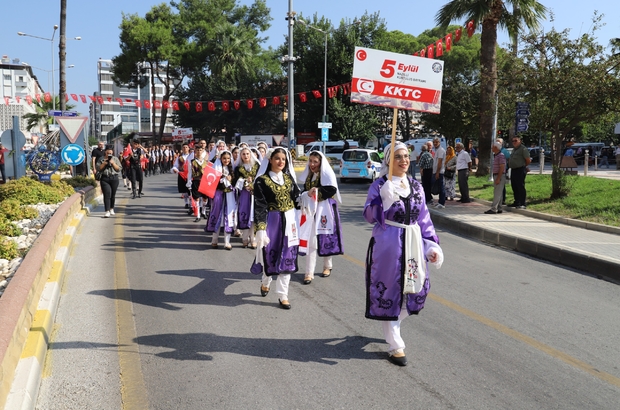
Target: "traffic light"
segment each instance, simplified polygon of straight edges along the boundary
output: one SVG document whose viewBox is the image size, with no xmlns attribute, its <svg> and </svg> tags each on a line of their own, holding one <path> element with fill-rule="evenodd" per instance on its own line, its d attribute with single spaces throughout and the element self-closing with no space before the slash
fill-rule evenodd
<svg viewBox="0 0 620 410">
<path fill-rule="evenodd" d="M 503 134 L 502 130 L 497 130 L 497 136 L 501 138 Z"/>
</svg>

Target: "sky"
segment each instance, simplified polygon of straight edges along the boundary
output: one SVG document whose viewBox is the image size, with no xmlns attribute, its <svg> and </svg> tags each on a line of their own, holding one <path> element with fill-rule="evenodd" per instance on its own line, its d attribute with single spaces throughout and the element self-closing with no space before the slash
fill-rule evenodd
<svg viewBox="0 0 620 410">
<path fill-rule="evenodd" d="M 120 53 L 119 42 L 119 27 L 123 14 L 137 14 L 143 17 L 151 7 L 162 2 L 154 0 L 107 0 L 103 2 L 90 0 L 67 0 L 66 38 L 82 37 L 80 41 L 68 39 L 66 63 L 75 67 L 66 69 L 67 93 L 91 95 L 97 90 L 97 62 L 99 58 L 110 59 Z M 11 60 L 16 58 L 31 65 L 42 87 L 51 92 L 52 42 L 18 35 L 17 31 L 40 37 L 51 38 L 54 24 L 59 24 L 60 14 L 60 0 L 31 0 L 27 4 L 16 1 L 7 1 L 2 5 L 4 18 L 0 30 L 0 55 L 7 55 Z M 445 1 L 411 0 L 407 2 L 384 2 L 365 0 L 292 0 L 293 10 L 309 19 L 316 13 L 319 17 L 324 16 L 337 26 L 342 19 L 352 21 L 366 13 L 379 12 L 381 18 L 385 19 L 388 30 L 397 30 L 417 36 L 425 30 L 435 27 L 435 16 Z M 599 43 L 608 47 L 610 38 L 620 38 L 620 8 L 617 0 L 538 0 L 554 13 L 554 21 L 547 20 L 542 24 L 546 30 L 554 27 L 558 30 L 570 28 L 572 38 L 590 30 L 595 10 L 605 15 L 603 21 L 606 25 L 596 33 Z M 264 46 L 276 47 L 283 43 L 288 30 L 285 18 L 289 7 L 289 0 L 265 0 L 271 11 L 271 27 L 262 37 L 269 37 Z M 53 48 L 54 68 L 58 69 L 58 32 L 57 30 Z M 88 104 L 79 103 L 75 109 L 86 116 L 88 110 Z M 500 33 L 498 39 L 503 46 L 507 41 L 506 33 Z M 55 91 L 58 92 L 58 71 L 54 72 Z M 251 4 L 252 0 L 238 0 L 238 4 Z"/>
</svg>

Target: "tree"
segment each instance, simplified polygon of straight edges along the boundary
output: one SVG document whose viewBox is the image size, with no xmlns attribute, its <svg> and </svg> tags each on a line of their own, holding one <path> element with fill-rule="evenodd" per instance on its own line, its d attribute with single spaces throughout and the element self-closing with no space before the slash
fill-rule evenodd
<svg viewBox="0 0 620 410">
<path fill-rule="evenodd" d="M 555 29 L 543 34 L 532 34 L 521 37 L 523 46 L 518 57 L 513 60 L 512 82 L 516 87 L 516 91 L 531 105 L 530 127 L 551 133 L 552 137 L 553 186 L 552 198 L 557 198 L 567 195 L 567 190 L 559 167 L 562 154 L 563 143 L 586 123 L 617 112 L 620 108 L 620 77 L 618 71 L 620 64 L 620 54 L 607 55 L 605 49 L 595 41 L 594 33 L 599 26 L 600 16 L 595 16 L 592 32 L 583 34 L 574 40 L 570 40 L 568 29 L 558 33 Z"/>
<path fill-rule="evenodd" d="M 37 112 L 24 114 L 23 117 L 26 121 L 27 130 L 30 131 L 43 128 L 45 134 L 49 133 L 49 125 L 53 123 L 53 117 L 48 114 L 48 111 L 53 110 L 54 104 L 52 101 L 48 102 L 42 101 L 35 101 L 33 104 Z M 71 104 L 66 104 L 64 109 L 69 110 L 74 108 L 75 106 Z M 59 106 L 60 100 L 58 96 L 52 96 L 56 101 L 56 106 Z"/>
<path fill-rule="evenodd" d="M 479 163 L 477 175 L 488 175 L 490 166 L 491 142 L 495 137 L 492 133 L 495 108 L 495 96 L 497 89 L 497 68 L 496 64 L 497 50 L 497 28 L 506 28 L 511 37 L 524 26 L 530 29 L 537 29 L 546 12 L 546 8 L 535 0 L 452 0 L 443 6 L 436 16 L 436 22 L 445 28 L 453 21 L 464 17 L 482 25 L 480 63 L 480 116 Z M 507 5 L 511 5 L 515 13 L 513 14 L 508 10 Z"/>
</svg>

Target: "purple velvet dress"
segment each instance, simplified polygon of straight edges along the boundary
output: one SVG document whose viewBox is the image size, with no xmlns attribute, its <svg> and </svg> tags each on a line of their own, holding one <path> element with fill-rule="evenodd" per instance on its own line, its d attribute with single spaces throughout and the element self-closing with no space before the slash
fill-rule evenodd
<svg viewBox="0 0 620 410">
<path fill-rule="evenodd" d="M 213 198 L 209 200 L 211 209 L 210 214 L 204 229 L 206 233 L 211 233 L 219 231 L 222 218 L 224 222 L 224 233 L 233 233 L 234 227 L 229 225 L 228 219 L 226 216 L 227 202 L 226 197 L 226 193 L 231 192 L 233 188 L 224 186 L 222 180 L 219 182 Z"/>
<path fill-rule="evenodd" d="M 386 182 L 386 176 L 375 181 L 369 189 L 364 211 L 364 217 L 370 223 L 375 224 L 366 257 L 366 307 L 365 316 L 371 319 L 393 321 L 398 319 L 405 298 L 406 307 L 409 314 L 417 314 L 423 307 L 430 288 L 430 278 L 427 264 L 426 278 L 423 288 L 418 294 L 403 294 L 405 267 L 403 250 L 405 230 L 401 228 L 385 224 L 385 219 L 409 226 L 417 222 L 420 227 L 422 238 L 440 244 L 437 236 L 426 205 L 424 191 L 420 183 L 408 176 L 411 192 L 407 198 L 402 197 L 386 211 L 383 208 L 380 192 L 381 186 Z"/>
<path fill-rule="evenodd" d="M 333 234 L 317 234 L 317 252 L 320 257 L 324 257 L 344 254 L 340 216 L 338 210 L 337 201 L 333 198 L 337 191 L 336 187 L 332 186 L 322 186 L 319 178 L 312 181 L 312 174 L 309 174 L 307 179 L 303 187 L 305 192 L 316 186 L 319 192 L 319 201 L 327 201 L 333 213 Z M 317 214 L 314 218 L 321 218 Z"/>
<path fill-rule="evenodd" d="M 253 199 L 252 196 L 252 192 L 245 189 L 240 189 L 238 196 L 238 229 L 249 229 L 251 226 L 250 218 L 251 214 L 251 208 Z M 239 178 L 243 178 L 247 181 L 249 176 L 253 181 L 259 168 L 259 164 L 255 163 L 253 168 L 248 171 L 243 165 L 239 165 L 235 170 L 233 185 L 236 185 L 236 183 Z"/>
<path fill-rule="evenodd" d="M 262 249 L 264 265 L 264 271 L 267 276 L 276 275 L 282 273 L 293 273 L 298 271 L 297 259 L 298 253 L 298 245 L 288 247 L 288 238 L 285 234 L 284 212 L 295 208 L 299 195 L 299 187 L 288 174 L 284 174 L 284 185 L 277 185 L 266 173 L 257 178 L 254 185 L 254 221 L 256 230 L 266 230 L 270 243 Z"/>
</svg>

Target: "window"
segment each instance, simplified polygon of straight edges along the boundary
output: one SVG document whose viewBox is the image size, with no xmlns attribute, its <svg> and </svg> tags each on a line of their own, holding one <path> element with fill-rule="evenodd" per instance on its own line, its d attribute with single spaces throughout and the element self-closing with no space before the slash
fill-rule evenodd
<svg viewBox="0 0 620 410">
<path fill-rule="evenodd" d="M 4 74 L 4 80 L 9 80 L 10 82 L 11 78 L 11 75 L 9 74 Z"/>
</svg>

